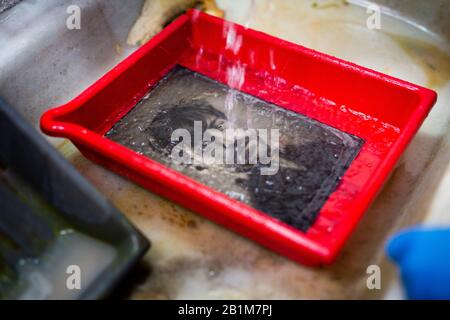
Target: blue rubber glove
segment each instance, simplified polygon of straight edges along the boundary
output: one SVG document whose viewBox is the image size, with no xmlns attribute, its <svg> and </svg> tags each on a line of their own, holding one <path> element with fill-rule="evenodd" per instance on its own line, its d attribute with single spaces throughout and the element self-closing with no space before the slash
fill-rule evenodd
<svg viewBox="0 0 450 320">
<path fill-rule="evenodd" d="M 401 233 L 396 236 L 388 243 L 387 250 L 388 255 L 399 267 L 403 284 L 409 299 L 450 299 L 450 229 L 435 229 L 431 230 L 419 229 L 413 229 Z"/>
</svg>

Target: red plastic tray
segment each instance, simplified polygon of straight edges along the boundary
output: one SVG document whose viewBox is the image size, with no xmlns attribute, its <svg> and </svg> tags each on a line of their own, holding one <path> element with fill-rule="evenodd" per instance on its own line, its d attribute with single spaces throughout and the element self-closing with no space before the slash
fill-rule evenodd
<svg viewBox="0 0 450 320">
<path fill-rule="evenodd" d="M 307 265 L 331 264 L 380 189 L 437 99 L 435 92 L 338 59 L 205 14 L 192 10 L 176 20 L 150 41 L 72 101 L 63 106 L 46 112 L 41 119 L 42 130 L 49 135 L 70 138 L 85 156 L 155 192 L 203 215 L 290 258 Z M 285 108 L 295 111 L 366 140 L 363 148 L 321 210 L 313 226 L 305 233 L 280 222 L 267 215 L 211 189 L 150 159 L 105 138 L 104 134 L 120 119 L 171 69 L 178 64 L 224 83 L 227 79 L 227 66 L 234 62 L 246 66 L 245 80 L 240 90 Z M 224 29 L 236 27 L 237 39 L 242 38 L 242 44 L 237 52 L 227 48 Z"/>
</svg>

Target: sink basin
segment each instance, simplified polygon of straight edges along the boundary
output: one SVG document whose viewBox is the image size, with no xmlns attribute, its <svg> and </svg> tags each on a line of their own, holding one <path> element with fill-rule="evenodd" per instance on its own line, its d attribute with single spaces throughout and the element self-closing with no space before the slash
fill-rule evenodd
<svg viewBox="0 0 450 320">
<path fill-rule="evenodd" d="M 42 112 L 52 106 L 66 101 L 74 96 L 135 49 L 126 45 L 126 37 L 130 28 L 138 17 L 143 1 L 129 1 L 125 7 L 123 1 L 89 0 L 74 1 L 66 0 L 58 0 L 34 1 L 24 0 L 0 15 L 0 41 L 2 48 L 0 55 L 0 95 L 19 108 L 22 113 L 36 128 Z M 74 3 L 79 6 L 81 14 L 81 29 L 69 30 L 65 24 L 70 15 L 66 9 Z"/>
<path fill-rule="evenodd" d="M 98 167 L 82 157 L 70 143 L 54 140 L 60 151 L 103 193 L 145 233 L 151 234 L 154 249 L 146 259 L 153 272 L 137 282 L 131 279 L 127 297 L 140 298 L 402 298 L 394 267 L 384 257 L 384 245 L 387 239 L 399 229 L 417 223 L 439 225 L 450 224 L 448 192 L 450 177 L 449 87 L 450 65 L 448 55 L 450 51 L 450 0 L 425 1 L 419 0 L 377 0 L 383 10 L 381 31 L 374 31 L 366 29 L 367 10 L 338 1 L 257 1 L 252 8 L 252 0 L 239 1 L 221 0 L 217 3 L 225 12 L 228 19 L 285 39 L 436 90 L 439 95 L 438 102 L 380 194 L 333 266 L 315 271 L 295 264 L 144 190 L 136 185 Z M 126 36 L 138 15 L 143 1 L 127 1 L 126 7 L 118 0 L 76 1 L 82 9 L 82 30 L 68 30 L 65 26 L 67 6 L 75 1 L 51 0 L 39 2 L 24 0 L 13 8 L 0 14 L 0 42 L 5 44 L 0 54 L 0 93 L 14 105 L 37 127 L 40 115 L 46 110 L 69 101 L 135 49 L 125 44 Z M 382 271 L 382 290 L 367 290 L 367 267 L 378 264 Z M 327 3 L 327 6 L 312 7 L 313 2 Z M 368 1 L 349 1 L 358 4 Z"/>
</svg>

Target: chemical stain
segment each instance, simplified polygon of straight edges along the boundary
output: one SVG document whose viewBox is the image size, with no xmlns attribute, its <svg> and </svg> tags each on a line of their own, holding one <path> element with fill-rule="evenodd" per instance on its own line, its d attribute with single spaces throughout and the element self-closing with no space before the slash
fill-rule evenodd
<svg viewBox="0 0 450 320">
<path fill-rule="evenodd" d="M 323 0 L 319 1 L 313 1 L 311 5 L 313 9 L 321 9 L 338 8 L 340 7 L 349 5 L 348 1 L 344 0 Z"/>
<path fill-rule="evenodd" d="M 149 221 L 149 223 L 154 223 L 157 221 L 167 224 L 174 228 L 195 231 L 199 226 L 198 217 L 195 215 L 173 203 L 165 200 L 149 193 L 149 192 L 136 185 L 130 184 L 130 186 L 122 189 L 123 183 L 121 183 L 115 192 L 115 205 L 123 212 L 132 212 L 133 214 L 132 219 L 136 219 L 140 221 Z M 109 181 L 108 184 L 114 183 Z"/>
<path fill-rule="evenodd" d="M 398 35 L 387 32 L 384 32 L 390 37 L 397 43 L 398 43 L 409 57 L 419 66 L 420 66 L 427 76 L 427 81 L 426 86 L 433 88 L 441 88 L 449 82 L 450 78 L 450 57 L 447 52 L 444 51 L 440 48 L 432 43 L 406 36 Z"/>
</svg>

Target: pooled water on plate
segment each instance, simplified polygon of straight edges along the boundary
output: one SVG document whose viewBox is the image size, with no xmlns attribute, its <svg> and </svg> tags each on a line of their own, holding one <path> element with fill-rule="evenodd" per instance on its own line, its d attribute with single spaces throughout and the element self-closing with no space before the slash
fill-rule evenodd
<svg viewBox="0 0 450 320">
<path fill-rule="evenodd" d="M 107 137 L 139 153 L 157 161 L 235 199 L 245 203 L 301 230 L 307 230 L 314 221 L 318 213 L 330 194 L 334 191 L 346 169 L 358 153 L 363 143 L 360 139 L 331 127 L 231 88 L 184 68 L 176 67 L 131 111 L 106 134 Z M 216 164 L 181 163 L 174 161 L 172 152 L 178 141 L 171 141 L 171 135 L 176 130 L 182 128 L 195 135 L 194 121 L 202 121 L 202 134 L 208 129 L 215 129 L 224 132 L 227 128 L 246 129 L 268 129 L 268 135 L 264 138 L 259 137 L 260 147 L 267 150 L 269 158 L 277 151 L 279 155 L 278 171 L 272 175 L 263 175 L 262 170 L 273 164 L 274 160 L 269 164 L 252 164 L 248 161 L 244 164 Z M 271 140 L 274 128 L 279 131 L 279 146 L 274 146 Z M 246 142 L 245 157 L 249 157 L 250 142 Z M 230 96 L 233 100 L 231 115 L 229 107 Z"/>
</svg>

